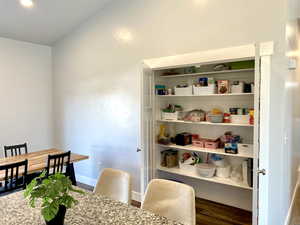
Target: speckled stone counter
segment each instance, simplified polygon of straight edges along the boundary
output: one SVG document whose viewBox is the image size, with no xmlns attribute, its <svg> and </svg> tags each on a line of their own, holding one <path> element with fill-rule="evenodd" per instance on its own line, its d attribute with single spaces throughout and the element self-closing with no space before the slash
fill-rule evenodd
<svg viewBox="0 0 300 225">
<path fill-rule="evenodd" d="M 155 215 L 150 212 L 133 207 L 110 199 L 102 196 L 98 196 L 87 191 L 85 195 L 74 194 L 74 196 L 80 203 L 73 208 L 67 210 L 65 225 L 89 225 L 108 224 L 131 225 L 143 224 L 146 225 L 180 225 L 180 223 L 173 222 L 163 217 Z M 40 213 L 40 209 L 38 208 L 33 209 L 28 206 L 28 201 L 23 196 L 23 192 L 20 192 L 2 197 L 0 197 L 0 225 L 44 225 L 45 223 Z"/>
</svg>

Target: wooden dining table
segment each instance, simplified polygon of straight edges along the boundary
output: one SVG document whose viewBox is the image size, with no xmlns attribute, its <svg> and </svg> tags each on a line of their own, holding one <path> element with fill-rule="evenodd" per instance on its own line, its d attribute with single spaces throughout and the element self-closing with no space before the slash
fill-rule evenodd
<svg viewBox="0 0 300 225">
<path fill-rule="evenodd" d="M 110 198 L 85 191 L 86 193 L 83 195 L 76 193 L 72 193 L 72 196 L 78 201 L 78 205 L 72 208 L 67 210 L 65 221 L 65 225 L 182 225 L 181 223 L 173 221 L 145 210 L 135 207 L 110 199 Z M 41 214 L 41 209 L 38 204 L 36 208 L 30 208 L 28 201 L 29 200 L 24 198 L 23 191 L 15 193 L 0 198 L 0 224 L 7 225 L 46 225 Z"/>
<path fill-rule="evenodd" d="M 41 150 L 29 153 L 0 159 L 0 165 L 3 165 L 17 162 L 22 161 L 26 159 L 28 160 L 28 174 L 39 172 L 45 169 L 47 165 L 47 163 L 48 155 L 59 154 L 64 152 L 65 151 L 53 148 L 51 149 Z M 75 154 L 77 153 L 71 153 L 70 163 L 70 169 L 72 174 L 71 175 L 74 180 L 73 184 L 76 185 L 76 181 L 73 163 L 88 159 L 89 157 L 85 155 Z M 1 170 L 0 175 L 0 181 L 3 181 L 5 178 L 5 172 Z"/>
</svg>

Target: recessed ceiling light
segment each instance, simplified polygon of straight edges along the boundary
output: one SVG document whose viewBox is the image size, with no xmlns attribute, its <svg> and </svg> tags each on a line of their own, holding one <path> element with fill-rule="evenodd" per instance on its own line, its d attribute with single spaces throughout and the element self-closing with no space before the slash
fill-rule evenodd
<svg viewBox="0 0 300 225">
<path fill-rule="evenodd" d="M 20 0 L 20 4 L 24 7 L 28 8 L 32 8 L 34 5 L 34 4 L 33 0 Z"/>
</svg>

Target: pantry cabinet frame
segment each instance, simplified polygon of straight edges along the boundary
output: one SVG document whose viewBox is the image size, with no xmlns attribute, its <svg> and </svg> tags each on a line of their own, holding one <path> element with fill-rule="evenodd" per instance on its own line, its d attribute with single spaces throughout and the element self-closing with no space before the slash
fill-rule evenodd
<svg viewBox="0 0 300 225">
<path fill-rule="evenodd" d="M 268 189 L 268 173 L 262 179 L 258 174 L 258 170 L 264 169 L 268 170 L 269 133 L 268 132 L 269 123 L 267 119 L 269 115 L 269 88 L 271 72 L 271 57 L 274 51 L 274 46 L 273 42 L 265 42 L 234 47 L 205 51 L 166 57 L 144 60 L 142 64 L 141 85 L 141 117 L 140 148 L 142 151 L 141 193 L 143 195 L 150 180 L 156 177 L 156 166 L 155 162 L 156 158 L 155 147 L 155 137 L 156 133 L 155 126 L 155 114 L 153 109 L 155 93 L 154 86 L 154 80 L 155 72 L 159 70 L 184 67 L 205 64 L 223 63 L 242 60 L 251 60 L 255 59 L 255 94 L 254 99 L 255 113 L 254 136 L 254 155 L 252 205 L 253 217 L 253 225 L 267 225 L 268 217 L 268 207 L 267 203 L 268 197 L 267 193 Z M 263 188 L 262 192 L 258 193 L 259 188 Z M 145 89 L 149 90 L 145 96 Z M 263 157 L 263 161 L 260 162 L 261 157 Z M 258 188 L 258 183 L 261 186 Z"/>
</svg>

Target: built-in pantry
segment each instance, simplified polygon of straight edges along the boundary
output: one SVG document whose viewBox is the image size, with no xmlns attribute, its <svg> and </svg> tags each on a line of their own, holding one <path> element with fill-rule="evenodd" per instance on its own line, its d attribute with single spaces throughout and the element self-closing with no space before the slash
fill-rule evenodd
<svg viewBox="0 0 300 225">
<path fill-rule="evenodd" d="M 258 171 L 262 172 L 258 169 L 260 145 L 260 116 L 265 116 L 260 113 L 261 104 L 260 99 L 261 73 L 267 73 L 269 64 L 267 59 L 263 55 L 270 46 L 266 44 L 258 50 L 254 45 L 244 46 L 148 60 L 144 61 L 142 100 L 142 138 L 145 173 L 143 181 L 146 183 L 153 178 L 169 179 L 188 184 L 194 187 L 197 197 L 206 199 L 248 210 L 253 212 L 253 225 L 257 222 L 259 196 L 258 191 Z"/>
</svg>

